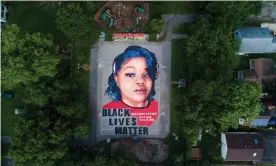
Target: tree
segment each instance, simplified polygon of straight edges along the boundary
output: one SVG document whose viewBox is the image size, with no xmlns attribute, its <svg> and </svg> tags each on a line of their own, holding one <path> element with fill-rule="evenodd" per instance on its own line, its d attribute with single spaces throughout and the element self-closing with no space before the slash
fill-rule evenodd
<svg viewBox="0 0 276 166">
<path fill-rule="evenodd" d="M 83 122 L 85 123 L 79 124 L 77 125 L 74 130 L 74 136 L 82 138 L 88 138 L 89 132 L 89 124 L 87 122 Z"/>
<path fill-rule="evenodd" d="M 262 89 L 257 85 L 249 83 L 230 83 L 219 80 L 210 82 L 202 81 L 197 81 L 194 83 L 190 92 L 183 100 L 182 105 L 177 107 L 183 114 L 183 130 L 187 136 L 191 135 L 195 135 L 199 129 L 207 130 L 214 134 L 218 132 L 222 132 L 230 128 L 238 128 L 238 118 L 247 118 L 252 119 L 256 117 L 262 110 L 259 95 Z"/>
<path fill-rule="evenodd" d="M 217 27 L 212 28 L 212 24 L 206 16 L 201 16 L 196 23 L 192 26 L 191 30 L 191 35 L 188 39 L 186 43 L 186 50 L 187 56 L 191 57 L 191 62 L 193 66 L 198 66 L 194 70 L 195 74 L 199 79 L 208 80 L 213 80 L 221 76 L 228 76 L 232 77 L 232 71 L 236 68 L 239 63 L 239 58 L 236 54 L 238 49 L 237 42 L 232 35 L 232 31 L 231 27 L 228 27 L 224 24 Z"/>
<path fill-rule="evenodd" d="M 59 8 L 57 14 L 56 22 L 58 27 L 68 38 L 73 40 L 78 39 L 82 37 L 85 37 L 89 32 L 91 28 L 90 22 L 93 20 L 88 18 L 84 13 L 79 3 L 72 2 Z"/>
<path fill-rule="evenodd" d="M 260 94 L 262 91 L 261 86 L 249 83 L 243 83 L 239 84 L 232 84 L 230 95 L 230 98 L 228 98 L 229 103 L 227 107 L 223 113 L 222 111 L 222 114 L 220 118 L 216 119 L 216 122 L 220 124 L 223 131 L 229 128 L 237 128 L 238 126 L 238 118 L 243 118 L 251 120 L 258 116 L 259 114 L 262 110 L 262 106 L 260 100 Z"/>
<path fill-rule="evenodd" d="M 3 27 L 3 32 L 1 36 L 2 40 L 1 41 L 2 54 L 7 55 L 9 55 L 13 53 L 16 49 L 18 45 L 21 45 L 24 40 L 20 38 L 20 28 L 15 24 L 8 24 L 4 29 Z"/>
<path fill-rule="evenodd" d="M 62 1 L 42 1 L 41 3 L 40 1 L 40 6 L 43 6 L 45 8 L 52 8 L 59 7 L 62 3 Z"/>
<path fill-rule="evenodd" d="M 259 1 L 260 2 L 254 1 L 233 1 L 229 2 L 209 2 L 206 8 L 206 14 L 212 15 L 214 19 L 211 20 L 215 23 L 215 22 L 217 23 L 212 25 L 215 26 L 221 23 L 221 22 L 225 22 L 228 25 L 234 27 L 232 28 L 237 28 L 245 23 L 250 15 L 259 15 L 261 12 L 263 2 Z"/>
<path fill-rule="evenodd" d="M 53 77 L 56 73 L 56 66 L 59 61 L 59 56 L 55 54 L 53 47 L 52 36 L 50 35 L 45 35 L 38 33 L 31 34 L 27 33 L 24 35 L 20 35 L 19 29 L 16 25 L 12 24 L 7 26 L 4 30 L 2 35 L 4 36 L 2 41 L 3 51 L 1 65 L 2 63 L 2 83 L 5 88 L 9 89 L 13 88 L 20 83 L 27 85 L 33 82 L 38 82 L 39 78 L 46 77 Z M 14 31 L 15 35 L 11 35 Z"/>
<path fill-rule="evenodd" d="M 43 106 L 47 104 L 50 97 L 51 97 L 49 93 L 46 92 L 46 85 L 43 83 L 38 83 L 40 84 L 36 84 L 27 86 L 26 87 L 24 90 L 24 94 L 23 99 L 24 103 L 28 104 L 32 104 L 40 106 Z"/>
<path fill-rule="evenodd" d="M 33 166 L 38 166 L 42 165 L 47 166 L 52 166 L 56 162 L 62 158 L 67 153 L 68 149 L 67 144 L 72 135 L 72 131 L 70 129 L 69 124 L 67 120 L 62 118 L 57 118 L 48 110 L 39 110 L 35 112 L 31 111 L 27 111 L 29 118 L 26 119 L 21 119 L 20 123 L 15 127 L 15 131 L 17 136 L 12 139 L 11 148 L 8 155 L 15 160 L 17 165 L 29 165 L 31 162 Z"/>
<path fill-rule="evenodd" d="M 164 28 L 165 23 L 164 20 L 158 19 L 152 19 L 149 23 L 150 29 L 151 27 L 151 32 L 154 33 L 160 33 Z"/>
</svg>

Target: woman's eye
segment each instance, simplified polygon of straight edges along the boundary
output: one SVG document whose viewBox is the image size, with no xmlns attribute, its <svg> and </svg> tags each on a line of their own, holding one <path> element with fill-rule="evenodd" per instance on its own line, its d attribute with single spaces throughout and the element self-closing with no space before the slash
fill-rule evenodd
<svg viewBox="0 0 276 166">
<path fill-rule="evenodd" d="M 126 73 L 125 76 L 130 77 L 135 77 L 135 73 Z"/>
<path fill-rule="evenodd" d="M 148 78 L 150 76 L 148 74 L 144 74 L 144 77 Z"/>
</svg>

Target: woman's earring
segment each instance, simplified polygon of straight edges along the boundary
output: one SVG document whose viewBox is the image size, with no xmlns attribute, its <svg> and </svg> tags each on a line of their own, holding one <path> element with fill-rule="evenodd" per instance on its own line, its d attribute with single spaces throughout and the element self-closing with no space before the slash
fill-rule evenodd
<svg viewBox="0 0 276 166">
<path fill-rule="evenodd" d="M 119 84 L 116 85 L 119 87 Z"/>
</svg>

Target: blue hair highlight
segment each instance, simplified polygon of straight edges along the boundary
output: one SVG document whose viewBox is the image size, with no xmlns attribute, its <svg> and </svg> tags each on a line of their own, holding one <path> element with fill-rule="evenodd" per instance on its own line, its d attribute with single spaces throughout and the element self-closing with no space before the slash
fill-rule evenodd
<svg viewBox="0 0 276 166">
<path fill-rule="evenodd" d="M 157 77 L 158 73 L 158 63 L 155 54 L 144 48 L 139 46 L 129 46 L 124 52 L 116 57 L 113 62 L 112 69 L 112 73 L 109 77 L 108 82 L 108 87 L 105 92 L 113 101 L 121 101 L 121 93 L 119 87 L 118 87 L 114 78 L 124 63 L 128 60 L 132 58 L 138 57 L 142 57 L 146 59 L 147 69 L 147 71 L 153 83 L 152 88 L 148 97 L 149 102 L 150 101 L 154 100 L 154 95 L 156 94 L 155 89 L 155 81 Z"/>
</svg>

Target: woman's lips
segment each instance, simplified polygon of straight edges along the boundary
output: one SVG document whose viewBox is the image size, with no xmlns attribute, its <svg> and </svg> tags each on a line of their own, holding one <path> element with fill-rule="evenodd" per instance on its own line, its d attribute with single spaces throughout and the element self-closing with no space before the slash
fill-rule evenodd
<svg viewBox="0 0 276 166">
<path fill-rule="evenodd" d="M 146 93 L 146 89 L 138 89 L 134 91 L 138 94 L 145 94 Z"/>
</svg>

